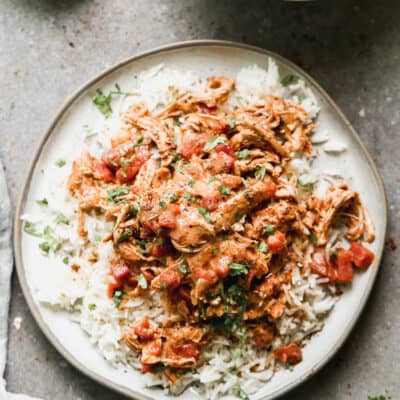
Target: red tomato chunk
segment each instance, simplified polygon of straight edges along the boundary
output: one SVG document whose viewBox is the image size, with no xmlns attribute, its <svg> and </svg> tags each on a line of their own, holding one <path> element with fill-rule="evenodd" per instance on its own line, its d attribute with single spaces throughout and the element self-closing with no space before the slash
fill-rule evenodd
<svg viewBox="0 0 400 400">
<path fill-rule="evenodd" d="M 374 253 L 360 244 L 355 242 L 353 242 L 350 247 L 350 251 L 352 254 L 352 260 L 354 264 L 356 267 L 364 270 L 368 268 L 372 263 L 374 259 Z"/>
<path fill-rule="evenodd" d="M 296 343 L 292 343 L 290 345 L 284 346 L 279 347 L 274 353 L 274 357 L 283 363 L 287 364 L 294 365 L 302 361 L 302 354 L 301 350 Z"/>
<path fill-rule="evenodd" d="M 111 271 L 112 275 L 116 281 L 120 283 L 126 281 L 130 274 L 130 270 L 127 264 L 122 260 L 116 260 L 111 266 Z"/>
<path fill-rule="evenodd" d="M 283 251 L 286 245 L 285 234 L 279 231 L 276 231 L 275 233 L 269 236 L 268 235 L 267 242 L 268 248 L 271 253 L 276 254 L 274 253 L 279 253 Z"/>
<path fill-rule="evenodd" d="M 338 250 L 337 267 L 337 275 L 336 280 L 340 283 L 348 283 L 352 282 L 354 273 L 353 274 L 352 256 L 351 252 L 341 249 Z"/>
</svg>

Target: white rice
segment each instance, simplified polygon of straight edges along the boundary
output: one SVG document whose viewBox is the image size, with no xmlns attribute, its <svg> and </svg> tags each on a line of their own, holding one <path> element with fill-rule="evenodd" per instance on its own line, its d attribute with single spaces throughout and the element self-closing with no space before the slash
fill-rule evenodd
<svg viewBox="0 0 400 400">
<path fill-rule="evenodd" d="M 96 217 L 88 217 L 87 222 L 88 237 L 98 254 L 98 261 L 93 265 L 87 261 L 92 250 L 82 250 L 84 242 L 77 234 L 76 201 L 67 194 L 64 177 L 58 181 L 48 185 L 48 192 L 43 195 L 50 201 L 47 209 L 35 204 L 33 215 L 26 215 L 22 218 L 36 223 L 41 230 L 61 212 L 70 220 L 70 225 L 52 224 L 53 234 L 62 244 L 60 251 L 49 254 L 55 264 L 62 265 L 61 259 L 68 257 L 70 265 L 75 264 L 80 267 L 79 273 L 72 273 L 69 268 L 64 268 L 64 282 L 61 290 L 55 292 L 47 288 L 37 288 L 39 300 L 51 307 L 61 308 L 74 312 L 74 319 L 87 334 L 90 341 L 97 346 L 104 358 L 117 368 L 126 368 L 126 364 L 139 369 L 140 364 L 138 359 L 121 339 L 124 331 L 133 322 L 147 316 L 160 325 L 169 317 L 160 306 L 159 293 L 153 291 L 149 296 L 129 301 L 124 310 L 118 310 L 107 294 L 107 285 L 109 273 L 109 262 L 114 256 L 112 244 L 95 241 L 98 235 L 104 236 L 113 226 Z M 231 392 L 237 384 L 248 394 L 256 393 L 265 382 L 271 379 L 276 368 L 273 357 L 268 352 L 258 350 L 245 343 L 232 351 L 230 343 L 221 336 L 204 351 L 205 362 L 189 379 L 194 379 L 196 389 L 210 399 L 218 399 Z M 110 134 L 116 130 L 119 124 L 119 115 L 131 104 L 142 101 L 152 110 L 169 104 L 174 98 L 172 87 L 181 94 L 190 91 L 201 91 L 206 83 L 192 72 L 167 69 L 160 65 L 139 75 L 132 96 L 113 101 L 114 116 L 92 128 L 98 133 L 91 136 L 91 128 L 86 128 L 90 137 L 84 137 L 78 145 L 98 155 L 109 145 Z M 327 286 L 325 280 L 313 274 L 301 278 L 300 267 L 293 275 L 291 284 L 285 287 L 289 306 L 278 324 L 280 336 L 273 344 L 273 349 L 284 343 L 303 341 L 312 333 L 322 329 L 324 316 L 333 308 L 336 297 L 334 288 Z M 267 70 L 254 65 L 241 69 L 236 77 L 236 91 L 230 96 L 227 106 L 259 101 L 267 94 L 277 95 L 301 104 L 309 114 L 310 118 L 315 118 L 319 110 L 316 97 L 301 79 L 289 86 L 283 86 L 277 65 L 270 59 Z M 292 160 L 292 166 L 303 180 L 315 181 L 308 163 L 301 159 Z M 167 388 L 168 382 L 164 376 L 147 374 L 143 377 L 149 386 L 161 385 Z M 307 314 L 307 321 L 299 321 L 294 315 L 294 311 L 301 309 Z M 73 160 L 68 160 L 64 168 L 69 170 Z M 252 372 L 251 367 L 257 364 L 260 372 Z M 46 172 L 44 176 L 49 178 L 54 175 Z M 239 378 L 236 373 L 237 369 L 242 372 Z M 320 142 L 328 140 L 325 135 Z"/>
</svg>

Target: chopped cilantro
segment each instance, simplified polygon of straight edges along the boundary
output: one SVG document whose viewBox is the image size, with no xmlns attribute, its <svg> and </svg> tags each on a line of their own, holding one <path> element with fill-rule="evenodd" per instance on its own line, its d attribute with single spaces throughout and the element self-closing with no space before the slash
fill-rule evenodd
<svg viewBox="0 0 400 400">
<path fill-rule="evenodd" d="M 237 263 L 231 263 L 230 266 L 230 275 L 232 276 L 236 276 L 244 274 L 244 275 L 248 274 L 248 267 L 247 263 L 243 264 Z"/>
<path fill-rule="evenodd" d="M 166 207 L 166 202 L 162 200 L 160 200 L 159 203 L 159 208 L 161 209 L 165 209 Z"/>
<path fill-rule="evenodd" d="M 243 358 L 243 353 L 238 349 L 233 348 L 229 348 L 229 349 L 231 356 L 232 360 L 234 360 L 238 359 Z"/>
<path fill-rule="evenodd" d="M 118 309 L 119 305 L 120 306 L 122 299 L 123 298 L 125 294 L 122 290 L 118 289 L 117 288 L 114 292 L 112 299 L 113 299 L 114 303 Z"/>
<path fill-rule="evenodd" d="M 266 165 L 262 165 L 256 170 L 255 174 L 255 178 L 260 180 L 264 179 L 264 178 L 266 174 Z"/>
<path fill-rule="evenodd" d="M 188 186 L 193 187 L 193 186 L 195 182 L 195 180 L 194 179 L 190 179 L 188 182 Z"/>
<path fill-rule="evenodd" d="M 56 165 L 60 168 L 61 168 L 66 165 L 66 161 L 62 159 L 61 159 L 57 161 L 56 160 Z"/>
<path fill-rule="evenodd" d="M 140 204 L 136 201 L 135 201 L 132 206 L 127 217 L 127 218 L 131 218 L 137 216 L 139 214 L 140 210 Z"/>
<path fill-rule="evenodd" d="M 45 253 L 48 254 L 50 250 L 50 244 L 47 242 L 43 242 L 39 244 L 39 248 Z"/>
<path fill-rule="evenodd" d="M 59 241 L 53 234 L 53 233 L 52 229 L 48 226 L 46 226 L 43 231 L 43 234 L 39 236 L 46 240 L 45 241 L 40 243 L 39 247 L 44 253 L 48 254 L 51 249 L 54 252 L 58 251 L 61 247 L 61 243 Z"/>
<path fill-rule="evenodd" d="M 233 130 L 236 126 L 236 117 L 234 116 L 233 115 L 230 119 L 230 129 Z"/>
<path fill-rule="evenodd" d="M 235 154 L 238 158 L 243 159 L 248 159 L 250 155 L 250 153 L 248 149 L 244 149 L 240 151 L 237 151 Z"/>
<path fill-rule="evenodd" d="M 97 89 L 95 94 L 92 98 L 93 103 L 94 103 L 102 114 L 107 118 L 111 116 L 113 111 L 111 105 L 112 96 L 117 95 L 127 95 L 127 93 L 122 92 L 118 84 L 115 84 L 115 86 L 116 90 L 112 91 L 110 91 L 108 95 L 104 94 L 101 89 Z"/>
<path fill-rule="evenodd" d="M 196 198 L 190 194 L 188 193 L 187 192 L 184 196 L 185 199 L 189 202 L 193 202 L 197 201 L 197 198 Z"/>
<path fill-rule="evenodd" d="M 90 311 L 94 311 L 96 308 L 96 304 L 95 304 L 92 303 L 88 305 L 88 308 Z"/>
<path fill-rule="evenodd" d="M 141 254 L 146 254 L 148 253 L 147 246 L 147 242 L 144 240 L 136 239 L 136 243 L 139 247 L 141 252 L 143 253 Z"/>
<path fill-rule="evenodd" d="M 299 177 L 297 180 L 296 187 L 301 187 L 307 190 L 312 191 L 314 190 L 314 183 L 310 182 L 308 183 L 304 183 Z"/>
<path fill-rule="evenodd" d="M 189 271 L 188 266 L 186 262 L 183 262 L 177 266 L 178 270 L 184 274 L 188 274 Z"/>
<path fill-rule="evenodd" d="M 264 234 L 268 236 L 274 234 L 275 230 L 274 226 L 269 224 L 267 224 L 264 226 L 265 232 L 264 230 Z"/>
<path fill-rule="evenodd" d="M 118 198 L 122 196 L 126 195 L 129 193 L 129 189 L 126 187 L 122 186 L 114 189 L 110 190 L 107 191 L 107 201 L 110 202 L 114 202 L 118 201 Z"/>
<path fill-rule="evenodd" d="M 94 238 L 95 241 L 98 242 L 102 241 L 102 236 L 98 234 L 96 234 Z"/>
<path fill-rule="evenodd" d="M 62 224 L 69 225 L 70 221 L 66 216 L 61 213 L 59 213 L 56 218 L 56 223 L 58 224 Z"/>
<path fill-rule="evenodd" d="M 339 258 L 338 257 L 338 253 L 336 250 L 332 253 L 332 257 L 335 259 Z"/>
<path fill-rule="evenodd" d="M 218 254 L 218 248 L 214 246 L 212 249 L 212 253 L 214 257 Z"/>
<path fill-rule="evenodd" d="M 284 366 L 286 370 L 290 370 L 288 371 L 293 372 L 294 368 L 293 366 L 289 364 L 285 364 L 285 366 Z"/>
<path fill-rule="evenodd" d="M 268 246 L 264 241 L 260 241 L 259 245 L 258 246 L 258 251 L 262 253 L 267 253 L 268 251 Z"/>
<path fill-rule="evenodd" d="M 209 181 L 211 183 L 217 181 L 221 180 L 217 177 L 215 176 L 210 176 Z"/>
<path fill-rule="evenodd" d="M 147 289 L 148 287 L 148 283 L 144 275 L 142 274 L 140 274 L 137 279 L 138 279 L 138 285 L 143 289 Z"/>
<path fill-rule="evenodd" d="M 178 198 L 176 194 L 174 193 L 166 193 L 165 192 L 164 197 L 169 198 L 171 202 L 175 202 L 178 201 Z"/>
<path fill-rule="evenodd" d="M 176 126 L 181 126 L 182 124 L 179 119 L 179 117 L 175 117 L 173 121 L 173 124 Z"/>
<path fill-rule="evenodd" d="M 128 228 L 124 230 L 123 231 L 119 236 L 117 240 L 118 243 L 120 243 L 128 240 L 133 234 L 133 230 Z"/>
<path fill-rule="evenodd" d="M 202 208 L 198 208 L 198 210 L 199 214 L 203 216 L 203 217 L 206 221 L 207 223 L 211 224 L 211 220 L 210 213 L 206 210 L 208 209 Z"/>
<path fill-rule="evenodd" d="M 48 206 L 48 200 L 45 198 L 41 199 L 43 200 L 38 200 L 35 202 L 41 206 L 46 207 Z"/>
<path fill-rule="evenodd" d="M 241 388 L 239 384 L 237 384 L 233 387 L 232 392 L 233 394 L 243 400 L 249 400 L 249 397 L 245 391 Z"/>
<path fill-rule="evenodd" d="M 218 144 L 222 144 L 227 142 L 227 138 L 224 136 L 217 136 L 213 138 L 212 138 L 205 144 L 204 149 L 205 152 L 208 152 L 215 148 Z"/>
<path fill-rule="evenodd" d="M 219 187 L 219 192 L 224 195 L 229 195 L 231 193 L 230 189 L 222 185 L 222 186 Z"/>
<path fill-rule="evenodd" d="M 318 239 L 316 235 L 312 234 L 309 236 L 309 237 L 311 241 L 314 245 L 318 244 Z"/>
<path fill-rule="evenodd" d="M 297 83 L 299 79 L 299 77 L 293 74 L 289 74 L 285 76 L 281 79 L 281 84 L 285 86 L 287 86 L 291 84 Z"/>
<path fill-rule="evenodd" d="M 69 265 L 69 257 L 67 256 L 65 257 L 64 257 L 62 261 L 63 261 L 63 263 L 67 265 L 68 263 Z"/>
<path fill-rule="evenodd" d="M 34 223 L 27 221 L 25 221 L 24 226 L 24 231 L 28 234 L 35 236 L 40 237 L 42 236 L 40 232 L 36 230 L 36 227 Z"/>
</svg>

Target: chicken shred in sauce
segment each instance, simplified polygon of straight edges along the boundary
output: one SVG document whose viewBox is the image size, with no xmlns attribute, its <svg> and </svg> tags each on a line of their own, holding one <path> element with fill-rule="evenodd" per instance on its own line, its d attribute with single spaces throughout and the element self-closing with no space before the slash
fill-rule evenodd
<svg viewBox="0 0 400 400">
<path fill-rule="evenodd" d="M 211 77 L 203 95 L 185 94 L 157 114 L 153 114 L 142 104 L 133 106 L 123 115 L 124 127 L 111 140 L 111 146 L 99 160 L 85 151 L 75 162 L 68 181 L 68 190 L 79 202 L 79 235 L 86 236 L 85 215 L 91 213 L 103 214 L 106 220 L 114 222 L 113 232 L 102 240 L 112 240 L 116 256 L 110 266 L 109 297 L 123 293 L 117 306 L 122 309 L 130 298 L 151 296 L 153 290 L 162 293 L 162 306 L 172 317 L 161 327 L 149 318 L 135 322 L 124 338 L 132 349 L 140 354 L 143 372 L 154 372 L 162 365 L 169 379 L 174 380 L 179 371 L 201 365 L 203 348 L 217 335 L 223 334 L 233 341 L 248 340 L 256 347 L 268 349 L 277 334 L 276 323 L 285 313 L 287 298 L 282 286 L 291 280 L 293 268 L 301 264 L 303 274 L 315 273 L 327 279 L 328 283 L 348 283 L 352 281 L 355 269 L 367 269 L 375 255 L 361 243 L 374 241 L 374 229 L 358 194 L 343 183 L 332 185 L 324 197 L 317 197 L 309 185 L 301 185 L 289 163 L 295 155 L 311 156 L 312 146 L 309 138 L 314 128 L 303 108 L 280 98 L 269 96 L 264 101 L 227 111 L 226 101 L 234 86 L 234 81 L 226 77 Z M 273 350 L 274 357 L 284 363 L 295 364 L 302 360 L 301 343 L 290 343 Z M 339 226 L 344 237 L 352 244 L 349 249 L 327 247 L 328 237 Z"/>
</svg>

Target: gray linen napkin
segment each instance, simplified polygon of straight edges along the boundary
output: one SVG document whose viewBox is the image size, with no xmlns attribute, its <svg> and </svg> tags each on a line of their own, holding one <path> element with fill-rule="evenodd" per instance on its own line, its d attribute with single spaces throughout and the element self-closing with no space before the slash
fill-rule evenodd
<svg viewBox="0 0 400 400">
<path fill-rule="evenodd" d="M 10 281 L 13 264 L 13 259 L 11 243 L 11 235 L 12 227 L 10 203 L 3 167 L 0 160 L 0 400 L 40 400 L 26 395 L 9 393 L 6 390 L 6 382 L 3 376 L 5 371 L 6 361 L 7 339 L 7 326 L 9 306 L 10 296 Z"/>
</svg>

